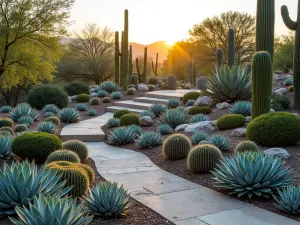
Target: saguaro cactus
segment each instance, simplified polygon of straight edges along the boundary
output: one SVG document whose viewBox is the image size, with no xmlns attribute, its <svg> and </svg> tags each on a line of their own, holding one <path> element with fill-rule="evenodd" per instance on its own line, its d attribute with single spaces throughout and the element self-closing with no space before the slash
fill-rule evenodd
<svg viewBox="0 0 300 225">
<path fill-rule="evenodd" d="M 137 57 L 136 59 L 136 68 L 139 78 L 139 82 L 141 83 L 145 83 L 147 79 L 147 47 L 145 47 L 144 52 L 144 61 L 143 72 L 142 74 L 139 68 L 139 61 Z"/>
<path fill-rule="evenodd" d="M 116 31 L 115 34 L 115 83 L 117 83 L 117 85 L 120 81 L 120 62 L 119 58 L 120 54 L 119 41 L 119 32 Z"/>
<path fill-rule="evenodd" d="M 223 50 L 220 48 L 218 48 L 216 52 L 217 66 L 220 67 L 222 66 L 223 62 Z"/>
<path fill-rule="evenodd" d="M 228 38 L 227 55 L 227 63 L 230 68 L 234 66 L 235 62 L 235 34 L 234 29 L 230 28 L 228 32 Z"/>
<path fill-rule="evenodd" d="M 259 116 L 264 113 L 269 113 L 271 104 L 272 84 L 273 75 L 272 72 L 272 61 L 271 57 L 269 53 L 265 51 L 261 52 L 258 52 L 254 55 L 252 63 L 252 118 Z"/>
<path fill-rule="evenodd" d="M 154 63 L 152 60 L 152 69 L 155 76 L 158 76 L 158 52 L 156 55 L 156 62 L 154 67 Z"/>
<path fill-rule="evenodd" d="M 267 51 L 271 55 L 271 59 L 273 60 L 274 48 L 274 37 L 275 15 L 275 0 L 258 0 L 257 3 L 256 27 L 256 51 Z"/>
<path fill-rule="evenodd" d="M 128 40 L 129 29 L 128 18 L 128 11 L 126 8 L 124 15 L 124 32 L 123 43 L 122 56 L 122 60 L 121 79 L 121 84 L 123 89 L 126 90 L 128 86 L 128 75 L 129 65 L 129 61 Z"/>
<path fill-rule="evenodd" d="M 130 45 L 129 56 L 129 65 L 128 80 L 128 84 L 132 84 L 133 69 L 132 56 L 132 45 Z"/>
<path fill-rule="evenodd" d="M 296 31 L 295 34 L 295 40 L 294 61 L 293 77 L 294 95 L 294 105 L 295 109 L 300 109 L 300 0 L 298 0 L 298 8 L 297 21 L 295 21 L 291 20 L 287 6 L 282 6 L 281 8 L 281 12 L 283 20 L 286 26 L 291 30 Z"/>
</svg>

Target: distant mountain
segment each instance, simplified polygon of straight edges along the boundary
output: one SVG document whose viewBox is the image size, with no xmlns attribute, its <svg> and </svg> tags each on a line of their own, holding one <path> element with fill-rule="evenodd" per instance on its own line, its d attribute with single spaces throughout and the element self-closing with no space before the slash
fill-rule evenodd
<svg viewBox="0 0 300 225">
<path fill-rule="evenodd" d="M 155 42 L 149 45 L 144 45 L 137 43 L 132 42 L 128 44 L 131 45 L 132 45 L 133 53 L 133 58 L 135 58 L 139 56 L 143 56 L 144 54 L 144 48 L 147 47 L 148 53 L 148 58 L 153 58 L 151 59 L 155 60 L 157 52 L 159 53 L 158 61 L 161 63 L 167 58 L 167 56 L 170 46 L 164 41 L 157 41 L 159 42 Z M 61 43 L 65 45 L 69 43 L 72 39 L 72 38 L 65 37 L 61 37 Z"/>
</svg>

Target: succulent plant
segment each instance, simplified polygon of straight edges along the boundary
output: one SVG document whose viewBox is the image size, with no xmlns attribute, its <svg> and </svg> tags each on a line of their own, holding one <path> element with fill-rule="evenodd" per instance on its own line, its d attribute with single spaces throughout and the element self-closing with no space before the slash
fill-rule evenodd
<svg viewBox="0 0 300 225">
<path fill-rule="evenodd" d="M 83 196 L 82 201 L 86 210 L 90 213 L 100 217 L 110 217 L 125 216 L 127 211 L 131 206 L 129 199 L 129 195 L 127 191 L 122 187 L 124 186 L 118 187 L 118 183 L 104 182 L 99 182 L 95 187 L 91 188 L 87 194 Z"/>
<path fill-rule="evenodd" d="M 114 113 L 113 118 L 121 118 L 123 115 L 130 114 L 130 111 L 128 110 L 118 110 L 118 111 Z"/>
<path fill-rule="evenodd" d="M 118 91 L 117 92 L 113 92 L 111 95 L 111 98 L 114 99 L 121 99 L 122 97 L 122 93 Z"/>
<path fill-rule="evenodd" d="M 209 117 L 207 115 L 203 114 L 197 114 L 193 116 L 192 117 L 190 121 L 190 123 L 196 123 L 205 121 L 209 121 Z"/>
<path fill-rule="evenodd" d="M 174 129 L 178 126 L 180 125 L 189 123 L 189 118 L 188 114 L 185 113 L 175 109 L 172 109 L 168 110 L 160 116 L 160 121 L 163 123 L 167 124 Z"/>
<path fill-rule="evenodd" d="M 101 102 L 99 98 L 95 97 L 90 100 L 90 105 L 100 105 Z"/>
<path fill-rule="evenodd" d="M 292 186 L 288 186 L 282 190 L 278 190 L 278 192 L 279 196 L 273 195 L 274 198 L 276 202 L 275 206 L 282 210 L 292 214 L 299 215 L 300 211 L 300 187 Z"/>
<path fill-rule="evenodd" d="M 153 112 L 149 110 L 146 110 L 140 113 L 140 117 L 148 116 L 152 118 L 153 120 L 156 116 Z"/>
<path fill-rule="evenodd" d="M 249 151 L 258 152 L 260 151 L 260 149 L 256 144 L 255 142 L 249 141 L 244 141 L 240 142 L 236 147 L 235 150 L 235 154 L 240 153 L 247 152 L 245 151 L 251 152 Z"/>
<path fill-rule="evenodd" d="M 90 98 L 91 97 L 87 94 L 83 93 L 76 96 L 76 102 L 79 103 L 85 103 L 89 102 Z"/>
<path fill-rule="evenodd" d="M 102 98 L 103 96 L 103 98 L 108 96 L 108 95 L 107 91 L 103 90 L 99 90 L 97 93 L 97 96 Z"/>
<path fill-rule="evenodd" d="M 10 133 L 12 135 L 14 135 L 14 132 L 12 128 L 7 126 L 8 127 L 1 127 L 0 129 L 0 133 L 4 131 L 6 131 Z"/>
<path fill-rule="evenodd" d="M 27 126 L 28 127 L 29 127 L 34 123 L 34 119 L 33 121 L 32 117 L 28 116 L 23 116 L 19 118 L 17 122 L 21 124 L 23 124 Z"/>
<path fill-rule="evenodd" d="M 103 82 L 99 85 L 100 89 L 105 91 L 109 93 L 115 92 L 119 90 L 120 89 L 116 83 L 109 81 L 105 82 Z"/>
<path fill-rule="evenodd" d="M 173 109 L 178 107 L 179 105 L 180 107 L 180 103 L 179 99 L 169 99 L 167 104 L 168 106 L 168 108 L 172 108 Z"/>
<path fill-rule="evenodd" d="M 68 150 L 58 150 L 56 151 L 55 151 L 49 155 L 46 161 L 47 164 L 54 162 L 61 161 L 65 161 L 69 162 L 78 163 L 80 162 L 80 160 L 78 156 L 75 152 Z"/>
<path fill-rule="evenodd" d="M 190 170 L 194 173 L 207 173 L 215 167 L 216 163 L 218 163 L 222 158 L 222 154 L 218 148 L 213 145 L 207 144 L 202 144 L 193 148 L 189 153 L 187 161 L 187 165 Z"/>
<path fill-rule="evenodd" d="M 59 108 L 55 105 L 53 104 L 49 104 L 45 106 L 44 105 L 43 111 L 44 113 L 51 112 L 55 114 L 57 114 L 59 112 Z"/>
<path fill-rule="evenodd" d="M 12 128 L 14 124 L 14 123 L 11 119 L 4 117 L 0 117 L 0 128 L 3 127 L 11 127 Z"/>
<path fill-rule="evenodd" d="M 204 133 L 200 132 L 193 134 L 191 138 L 191 139 L 193 145 L 197 145 L 201 143 L 200 142 L 207 140 L 208 140 L 208 135 Z"/>
<path fill-rule="evenodd" d="M 124 145 L 129 143 L 133 143 L 135 138 L 136 138 L 136 134 L 135 134 L 130 130 L 126 128 L 122 127 L 120 128 L 116 128 L 109 134 L 108 139 L 109 142 L 114 145 Z"/>
<path fill-rule="evenodd" d="M 88 106 L 86 104 L 82 103 L 77 103 L 79 104 L 76 104 L 75 108 L 79 111 L 87 111 L 88 110 Z"/>
<path fill-rule="evenodd" d="M 181 112 L 184 112 L 186 108 L 183 106 L 179 106 L 175 109 Z"/>
<path fill-rule="evenodd" d="M 230 144 L 229 140 L 224 136 L 216 135 L 214 136 L 213 136 L 208 139 L 209 141 L 210 142 L 221 150 L 225 150 L 229 148 Z"/>
<path fill-rule="evenodd" d="M 217 120 L 217 127 L 221 130 L 231 129 L 244 126 L 246 122 L 246 120 L 244 116 L 243 115 L 235 114 L 227 114 L 221 117 Z"/>
<path fill-rule="evenodd" d="M 80 159 L 81 162 L 85 162 L 87 160 L 88 156 L 88 149 L 86 145 L 82 142 L 78 140 L 70 140 L 63 143 L 63 149 L 72 151 L 73 152 L 77 154 Z"/>
<path fill-rule="evenodd" d="M 71 108 L 65 108 L 61 110 L 59 114 L 59 117 L 62 122 L 70 123 L 74 123 L 78 122 L 78 121 L 80 117 L 80 113 L 77 109 Z"/>
<path fill-rule="evenodd" d="M 50 122 L 54 123 L 57 127 L 60 127 L 60 119 L 58 117 L 52 116 L 53 117 L 49 117 L 45 119 L 45 122 Z"/>
<path fill-rule="evenodd" d="M 133 113 L 128 113 L 130 114 L 126 114 L 122 116 L 121 115 L 120 122 L 120 126 L 124 126 L 137 125 L 139 124 L 139 116 L 137 114 Z"/>
<path fill-rule="evenodd" d="M 42 122 L 38 125 L 37 130 L 37 131 L 42 132 L 51 133 L 49 134 L 54 134 L 57 128 L 55 124 L 51 122 Z"/>
<path fill-rule="evenodd" d="M 9 136 L 0 136 L 0 158 L 8 159 L 13 156 L 15 155 L 11 152 L 11 150 L 12 138 Z"/>
<path fill-rule="evenodd" d="M 61 198 L 60 196 L 56 195 L 53 196 L 41 195 L 34 197 L 33 203 L 29 203 L 29 208 L 16 206 L 16 212 L 20 219 L 10 218 L 11 222 L 16 225 L 50 225 L 54 224 L 83 225 L 87 225 L 91 223 L 93 216 L 87 216 L 84 212 L 82 204 L 77 204 L 76 200 L 68 197 Z"/>
<path fill-rule="evenodd" d="M 175 134 L 173 135 L 172 135 L 165 140 L 162 150 L 163 151 L 163 155 L 169 160 L 180 160 L 186 158 L 191 148 L 191 143 L 189 139 L 189 138 L 184 135 L 179 134 Z"/>
<path fill-rule="evenodd" d="M 136 142 L 136 145 L 140 148 L 151 148 L 162 144 L 162 139 L 161 135 L 157 132 L 143 132 L 138 138 Z"/>
<path fill-rule="evenodd" d="M 192 92 L 189 92 L 184 95 L 182 101 L 184 102 L 182 103 L 187 103 L 188 100 L 194 100 L 196 101 L 201 95 L 201 93 L 199 92 L 195 92 L 196 91 Z"/>
<path fill-rule="evenodd" d="M 215 177 L 215 186 L 222 189 L 226 189 L 230 191 L 230 194 L 236 194 L 240 197 L 246 195 L 250 198 L 254 195 L 268 198 L 271 194 L 278 189 L 283 188 L 293 183 L 293 179 L 291 175 L 291 169 L 285 167 L 283 162 L 277 157 L 267 156 L 260 152 L 244 152 L 244 153 L 225 158 L 224 161 L 220 162 L 212 172 Z"/>
<path fill-rule="evenodd" d="M 293 84 L 293 79 L 291 78 L 288 79 L 283 82 L 284 87 L 285 86 L 292 86 Z"/>
<path fill-rule="evenodd" d="M 229 112 L 233 114 L 240 114 L 244 116 L 251 116 L 251 110 L 252 106 L 250 101 L 238 101 L 231 106 L 233 107 L 229 109 Z"/>
<path fill-rule="evenodd" d="M 0 190 L 1 194 L 0 199 L 0 215 L 10 215 L 15 214 L 15 206 L 27 206 L 33 199 L 33 198 L 39 194 L 52 195 L 56 194 L 60 196 L 63 196 L 69 192 L 71 188 L 64 188 L 66 181 L 59 182 L 60 177 L 54 172 L 50 171 L 46 171 L 44 166 L 38 171 L 35 162 L 30 163 L 27 160 L 21 163 L 13 162 L 9 167 L 5 162 L 2 170 L 0 178 Z"/>
<path fill-rule="evenodd" d="M 89 115 L 87 116 L 96 116 L 97 115 L 97 111 L 94 109 L 89 109 L 87 114 Z"/>
<path fill-rule="evenodd" d="M 206 115 L 211 113 L 212 111 L 212 109 L 208 106 L 193 106 L 187 110 L 188 112 L 188 114 L 193 115 L 200 114 L 204 114 Z"/>
<path fill-rule="evenodd" d="M 112 100 L 108 97 L 104 97 L 102 100 L 103 103 L 110 103 L 111 101 Z"/>
<path fill-rule="evenodd" d="M 10 106 L 2 106 L 0 109 L 0 113 L 9 113 L 14 109 Z"/>
<path fill-rule="evenodd" d="M 126 129 L 127 129 L 133 133 L 137 135 L 135 136 L 139 136 L 141 134 L 142 130 L 142 128 L 140 126 L 136 125 L 129 125 L 131 126 L 127 126 Z"/>
<path fill-rule="evenodd" d="M 164 105 L 162 104 L 157 103 L 153 104 L 150 108 L 151 112 L 152 112 L 156 115 L 154 116 L 158 116 L 165 112 L 167 109 L 168 108 Z"/>
<path fill-rule="evenodd" d="M 188 106 L 194 106 L 195 102 L 197 102 L 193 99 L 189 99 L 186 103 L 186 106 L 190 107 Z"/>
<path fill-rule="evenodd" d="M 162 135 L 168 135 L 172 133 L 173 133 L 173 129 L 167 124 L 160 124 L 157 130 L 158 130 L 158 132 Z"/>
<path fill-rule="evenodd" d="M 15 132 L 19 133 L 24 132 L 28 130 L 27 126 L 22 124 L 18 124 L 20 125 L 16 125 L 15 128 Z"/>
<path fill-rule="evenodd" d="M 51 117 L 56 115 L 52 112 L 46 112 L 44 115 L 45 118 Z"/>
<path fill-rule="evenodd" d="M 115 128 L 120 126 L 120 120 L 117 118 L 112 118 L 107 121 L 107 126 L 110 128 Z"/>
<path fill-rule="evenodd" d="M 11 117 L 14 122 L 18 122 L 19 119 L 24 116 L 29 116 L 35 121 L 39 120 L 39 113 L 36 109 L 32 108 L 29 104 L 25 103 L 21 103 L 23 104 L 20 104 L 15 108 L 11 111 Z"/>
</svg>

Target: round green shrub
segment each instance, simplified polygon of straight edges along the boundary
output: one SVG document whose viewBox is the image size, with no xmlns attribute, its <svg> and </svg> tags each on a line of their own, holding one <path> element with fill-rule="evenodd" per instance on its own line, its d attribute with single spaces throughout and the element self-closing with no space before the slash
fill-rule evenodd
<svg viewBox="0 0 300 225">
<path fill-rule="evenodd" d="M 247 139 L 251 140 L 260 145 L 268 147 L 276 147 L 293 145 L 297 143 L 300 139 L 300 117 L 295 115 L 291 113 L 283 112 L 272 113 L 264 114 L 256 118 L 249 123 L 246 133 Z"/>
<path fill-rule="evenodd" d="M 87 160 L 88 156 L 88 149 L 86 145 L 82 142 L 78 140 L 70 140 L 68 141 L 63 143 L 63 149 L 69 150 L 75 152 L 79 157 L 81 162 L 85 162 Z"/>
<path fill-rule="evenodd" d="M 235 150 L 235 154 L 240 153 L 242 153 L 248 151 L 255 152 L 259 152 L 260 150 L 260 149 L 256 144 L 255 142 L 249 141 L 244 141 L 240 142 L 236 147 Z"/>
<path fill-rule="evenodd" d="M 60 119 L 58 117 L 54 116 L 50 117 L 49 117 L 45 119 L 45 122 L 51 122 L 57 126 L 58 127 L 60 127 Z"/>
<path fill-rule="evenodd" d="M 120 110 L 116 112 L 115 112 L 113 116 L 113 118 L 121 118 L 123 115 L 130 114 L 130 111 L 128 110 Z"/>
<path fill-rule="evenodd" d="M 11 127 L 12 128 L 14 124 L 14 123 L 11 119 L 3 117 L 0 117 L 0 128 L 3 127 Z"/>
<path fill-rule="evenodd" d="M 134 95 L 135 94 L 133 90 L 131 89 L 127 90 L 127 93 L 125 94 L 130 95 Z"/>
<path fill-rule="evenodd" d="M 184 104 L 189 100 L 196 100 L 201 96 L 200 92 L 190 92 L 186 93 L 183 97 L 183 99 L 182 99 Z"/>
<path fill-rule="evenodd" d="M 100 99 L 96 97 L 95 97 L 91 99 L 90 104 L 93 105 L 100 105 Z"/>
<path fill-rule="evenodd" d="M 68 94 L 61 88 L 57 86 L 49 85 L 40 85 L 30 90 L 27 101 L 31 106 L 37 109 L 43 109 L 43 107 L 49 104 L 53 104 L 57 106 L 59 108 L 63 108 L 68 105 L 69 100 L 68 98 Z"/>
<path fill-rule="evenodd" d="M 163 154 L 168 160 L 180 160 L 186 158 L 191 148 L 191 141 L 184 135 L 178 134 L 174 134 L 166 139 L 162 148 Z"/>
<path fill-rule="evenodd" d="M 222 154 L 220 150 L 216 147 L 214 145 L 206 144 L 202 144 L 204 145 L 199 145 L 193 148 L 189 153 L 187 161 L 187 165 L 188 167 L 192 172 L 197 174 L 202 173 L 207 173 L 215 167 L 216 163 L 218 163 L 222 158 Z"/>
<path fill-rule="evenodd" d="M 0 132 L 7 131 L 8 132 L 12 135 L 14 135 L 14 132 L 12 128 L 10 127 L 1 127 L 0 130 Z"/>
<path fill-rule="evenodd" d="M 194 106 L 190 108 L 188 113 L 191 115 L 200 114 L 206 114 L 206 115 L 211 113 L 212 111 L 210 107 L 208 106 Z"/>
<path fill-rule="evenodd" d="M 246 122 L 246 120 L 244 116 L 239 114 L 230 114 L 220 117 L 217 121 L 217 127 L 221 130 L 231 129 L 244 126 Z"/>
<path fill-rule="evenodd" d="M 120 122 L 120 126 L 126 126 L 135 125 L 139 125 L 139 117 L 138 115 L 133 113 L 128 113 L 130 114 L 126 114 L 122 116 L 121 115 Z"/>
<path fill-rule="evenodd" d="M 77 154 L 74 152 L 67 150 L 58 150 L 56 151 L 51 153 L 48 157 L 46 161 L 47 164 L 50 163 L 57 161 L 64 161 L 76 163 L 80 163 L 80 160 Z"/>
<path fill-rule="evenodd" d="M 88 84 L 78 81 L 75 81 L 71 82 L 71 83 L 64 86 L 64 89 L 68 94 L 70 96 L 78 95 L 82 93 L 89 94 L 89 88 Z"/>
<path fill-rule="evenodd" d="M 148 84 L 152 85 L 156 85 L 159 84 L 159 79 L 156 77 L 149 77 L 148 80 Z"/>
<path fill-rule="evenodd" d="M 110 103 L 111 101 L 112 100 L 108 97 L 104 97 L 102 101 L 104 103 Z"/>
<path fill-rule="evenodd" d="M 24 132 L 28 130 L 27 126 L 22 124 L 18 124 L 20 125 L 16 125 L 15 128 L 15 132 L 18 133 Z"/>
<path fill-rule="evenodd" d="M 59 149 L 62 149 L 62 143 L 60 139 L 56 136 L 48 133 L 40 132 L 29 132 L 25 133 L 22 133 L 24 134 L 18 136 L 13 140 L 11 148 L 12 152 L 23 159 L 35 160 L 35 162 L 40 163 L 44 162 L 51 153 Z"/>
<path fill-rule="evenodd" d="M 76 102 L 81 103 L 85 103 L 89 101 L 90 97 L 88 94 L 83 93 L 81 94 L 80 94 L 76 96 Z"/>
</svg>

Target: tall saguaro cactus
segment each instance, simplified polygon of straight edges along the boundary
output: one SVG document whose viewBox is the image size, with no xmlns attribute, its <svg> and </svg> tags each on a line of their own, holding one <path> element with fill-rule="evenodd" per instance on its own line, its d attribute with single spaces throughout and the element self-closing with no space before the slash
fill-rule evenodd
<svg viewBox="0 0 300 225">
<path fill-rule="evenodd" d="M 142 74 L 139 68 L 139 61 L 137 57 L 136 59 L 136 68 L 138 75 L 140 84 L 141 83 L 145 83 L 147 79 L 147 47 L 145 47 L 144 52 L 144 61 L 143 72 Z"/>
<path fill-rule="evenodd" d="M 133 74 L 133 70 L 132 55 L 132 45 L 130 45 L 129 56 L 129 65 L 128 80 L 128 84 L 132 84 L 133 83 L 132 78 Z"/>
<path fill-rule="evenodd" d="M 270 54 L 265 51 L 261 51 L 263 52 L 258 52 L 254 55 L 252 63 L 252 118 L 255 118 L 259 116 L 264 113 L 269 113 L 271 104 L 272 84 L 273 75 L 272 70 L 272 60 Z"/>
<path fill-rule="evenodd" d="M 275 0 L 257 0 L 257 5 L 256 26 L 256 51 L 267 51 L 271 55 L 271 59 L 273 60 L 274 48 L 274 37 L 275 15 Z"/>
<path fill-rule="evenodd" d="M 220 67 L 222 66 L 223 62 L 223 50 L 220 48 L 218 48 L 216 52 L 217 66 Z"/>
<path fill-rule="evenodd" d="M 230 68 L 234 66 L 235 62 L 235 33 L 233 28 L 230 28 L 228 32 L 228 38 L 227 55 L 227 63 Z"/>
<path fill-rule="evenodd" d="M 115 34 L 115 83 L 119 84 L 120 80 L 120 61 L 119 57 L 120 55 L 119 38 L 119 32 L 116 31 Z"/>
<path fill-rule="evenodd" d="M 122 61 L 121 80 L 121 84 L 123 89 L 126 90 L 128 86 L 128 79 L 129 65 L 129 61 L 128 40 L 129 32 L 128 15 L 128 11 L 126 8 L 124 16 L 124 33 L 123 42 L 122 57 Z"/>
<path fill-rule="evenodd" d="M 154 63 L 152 60 L 152 68 L 153 72 L 156 77 L 158 76 L 158 52 L 156 55 L 156 62 L 154 67 Z"/>
<path fill-rule="evenodd" d="M 294 105 L 295 109 L 300 109 L 300 0 L 298 0 L 298 8 L 297 21 L 294 21 L 290 18 L 289 13 L 287 6 L 282 6 L 281 8 L 281 12 L 283 20 L 286 26 L 291 30 L 295 31 L 295 40 L 294 61 L 293 75 L 294 97 Z"/>
</svg>

